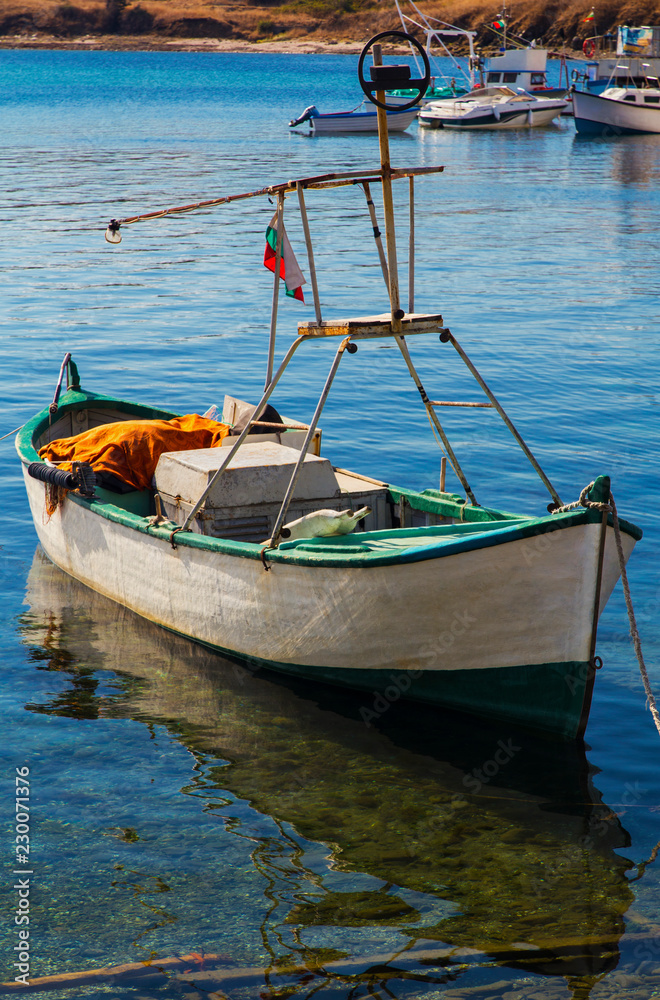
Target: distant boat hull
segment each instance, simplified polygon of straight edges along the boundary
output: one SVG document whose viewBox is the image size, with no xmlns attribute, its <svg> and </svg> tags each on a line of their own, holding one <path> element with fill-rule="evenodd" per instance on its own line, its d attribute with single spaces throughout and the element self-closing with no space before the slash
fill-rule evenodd
<svg viewBox="0 0 660 1000">
<path fill-rule="evenodd" d="M 576 130 L 583 134 L 616 136 L 630 134 L 660 134 L 660 105 L 645 105 L 629 103 L 600 95 L 575 90 L 573 97 L 573 102 Z"/>
<path fill-rule="evenodd" d="M 309 125 L 313 133 L 322 134 L 356 132 L 378 132 L 377 113 L 373 112 L 359 112 L 328 114 L 322 114 L 309 120 Z M 418 115 L 418 107 L 414 107 L 404 111 L 387 112 L 388 130 L 392 132 L 405 131 Z"/>
<path fill-rule="evenodd" d="M 376 110 L 361 111 L 357 109 L 349 112 L 321 114 L 315 106 L 309 106 L 301 116 L 289 123 L 289 128 L 297 128 L 306 124 L 313 133 L 325 134 L 358 132 L 363 133 L 378 131 L 378 116 Z M 387 112 L 388 132 L 397 132 L 405 130 L 416 118 L 419 110 L 419 104 L 403 110 L 393 110 Z M 406 98 L 398 98 L 400 102 Z"/>
<path fill-rule="evenodd" d="M 557 107 L 545 109 L 529 109 L 522 112 L 504 113 L 499 120 L 493 115 L 486 120 L 472 123 L 449 120 L 444 123 L 443 127 L 453 129 L 463 128 L 474 129 L 499 129 L 533 127 L 538 127 L 548 125 L 559 116 L 565 102 L 560 102 Z"/>
<path fill-rule="evenodd" d="M 487 130 L 546 126 L 559 116 L 568 103 L 563 100 L 546 100 L 540 99 L 537 108 L 532 104 L 522 106 L 518 109 L 514 107 L 498 106 L 491 107 L 487 105 L 470 110 L 463 110 L 459 102 L 452 102 L 445 107 L 438 105 L 431 105 L 420 112 L 420 125 L 432 128 L 442 128 L 460 130 Z"/>
</svg>

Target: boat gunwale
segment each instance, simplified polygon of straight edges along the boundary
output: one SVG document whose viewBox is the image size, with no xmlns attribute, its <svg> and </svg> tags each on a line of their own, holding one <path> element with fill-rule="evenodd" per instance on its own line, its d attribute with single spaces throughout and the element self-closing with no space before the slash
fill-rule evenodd
<svg viewBox="0 0 660 1000">
<path fill-rule="evenodd" d="M 564 529 L 601 521 L 601 512 L 580 508 L 559 514 L 536 517 L 510 513 L 483 507 L 477 507 L 491 518 L 472 521 L 477 530 L 460 538 L 445 539 L 440 534 L 436 543 L 429 543 L 439 525 L 355 533 L 339 539 L 342 543 L 341 551 L 333 552 L 332 541 L 318 538 L 298 540 L 267 551 L 268 562 L 312 566 L 367 568 L 391 565 L 400 565 L 440 558 L 540 536 Z M 153 419 L 170 419 L 179 415 L 175 412 L 146 404 L 128 402 L 108 395 L 70 388 L 61 399 L 57 417 L 94 405 L 122 410 L 131 416 Z M 172 543 L 173 527 L 158 527 L 144 517 L 105 500 L 89 499 L 70 491 L 66 498 L 91 513 L 135 531 Z M 177 532 L 175 545 L 256 560 L 262 560 L 264 544 L 218 538 L 193 532 Z M 16 436 L 16 449 L 23 464 L 43 461 L 36 450 L 35 441 L 49 426 L 50 412 L 47 406 L 27 422 Z M 457 517 L 473 508 L 449 499 L 449 495 L 434 497 L 428 493 L 387 485 L 395 501 L 400 498 L 419 501 L 421 510 L 436 507 L 436 513 Z M 365 550 L 363 541 L 392 537 L 420 537 L 420 544 L 394 550 Z M 620 529 L 638 541 L 644 532 L 637 526 L 619 517 Z M 439 511 L 440 504 L 452 511 Z M 318 553 L 309 548 L 318 544 Z M 355 552 L 345 551 L 353 544 Z M 613 524 L 611 513 L 607 523 Z M 307 546 L 299 551 L 298 544 Z"/>
<path fill-rule="evenodd" d="M 617 104 L 623 104 L 628 108 L 636 108 L 641 110 L 660 111 L 660 104 L 639 104 L 631 102 L 625 102 L 621 98 L 605 97 L 605 91 L 598 93 L 592 93 L 588 91 L 575 91 L 574 94 L 580 94 L 579 99 L 588 98 L 597 102 L 607 103 L 608 105 Z M 615 87 L 605 89 L 616 89 L 628 91 L 638 91 L 643 94 L 648 93 L 644 88 L 630 87 Z M 648 91 L 653 91 L 654 95 L 660 93 L 657 88 L 648 88 Z"/>
</svg>

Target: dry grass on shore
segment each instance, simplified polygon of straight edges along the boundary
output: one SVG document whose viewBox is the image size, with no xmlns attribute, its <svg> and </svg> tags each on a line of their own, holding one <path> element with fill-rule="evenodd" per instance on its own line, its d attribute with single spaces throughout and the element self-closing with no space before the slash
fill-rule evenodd
<svg viewBox="0 0 660 1000">
<path fill-rule="evenodd" d="M 207 0 L 46 0 L 0 0 L 0 46 L 23 45 L 97 45 L 104 48 L 158 48 L 174 46 L 241 49 L 256 46 L 267 48 L 323 50 L 327 46 L 347 47 L 347 43 L 359 44 L 375 32 L 398 26 L 398 17 L 392 0 L 289 0 L 283 4 L 273 0 Z M 529 0 L 510 7 L 509 30 L 555 48 L 570 44 L 573 39 L 613 30 L 618 24 L 660 24 L 660 0 L 595 0 L 595 22 L 583 23 L 592 3 L 588 0 Z M 501 8 L 498 0 L 451 0 L 447 3 L 421 3 L 426 14 L 478 31 L 481 45 L 497 45 L 497 37 L 488 27 Z"/>
</svg>

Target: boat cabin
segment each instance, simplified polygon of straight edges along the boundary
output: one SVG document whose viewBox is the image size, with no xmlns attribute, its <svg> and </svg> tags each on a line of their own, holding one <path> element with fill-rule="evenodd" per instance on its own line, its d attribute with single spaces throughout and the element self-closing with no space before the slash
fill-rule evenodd
<svg viewBox="0 0 660 1000">
<path fill-rule="evenodd" d="M 499 56 L 489 58 L 486 63 L 486 85 L 491 86 L 499 84 L 506 84 L 529 91 L 547 88 L 546 72 L 547 50 L 534 48 L 525 49 L 511 49 Z"/>
<path fill-rule="evenodd" d="M 602 92 L 601 96 L 612 100 L 645 106 L 653 105 L 660 106 L 660 88 L 657 87 L 640 89 L 635 87 L 616 87 L 609 87 Z"/>
</svg>

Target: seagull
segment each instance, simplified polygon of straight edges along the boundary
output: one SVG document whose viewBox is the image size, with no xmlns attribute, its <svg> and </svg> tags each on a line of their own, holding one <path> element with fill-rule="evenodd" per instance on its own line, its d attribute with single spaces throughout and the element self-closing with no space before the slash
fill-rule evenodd
<svg viewBox="0 0 660 1000">
<path fill-rule="evenodd" d="M 358 521 L 371 512 L 371 508 L 366 506 L 354 511 L 348 509 L 341 511 L 322 509 L 306 515 L 283 526 L 280 533 L 282 538 L 288 540 L 328 536 L 344 535 L 352 532 Z"/>
</svg>

